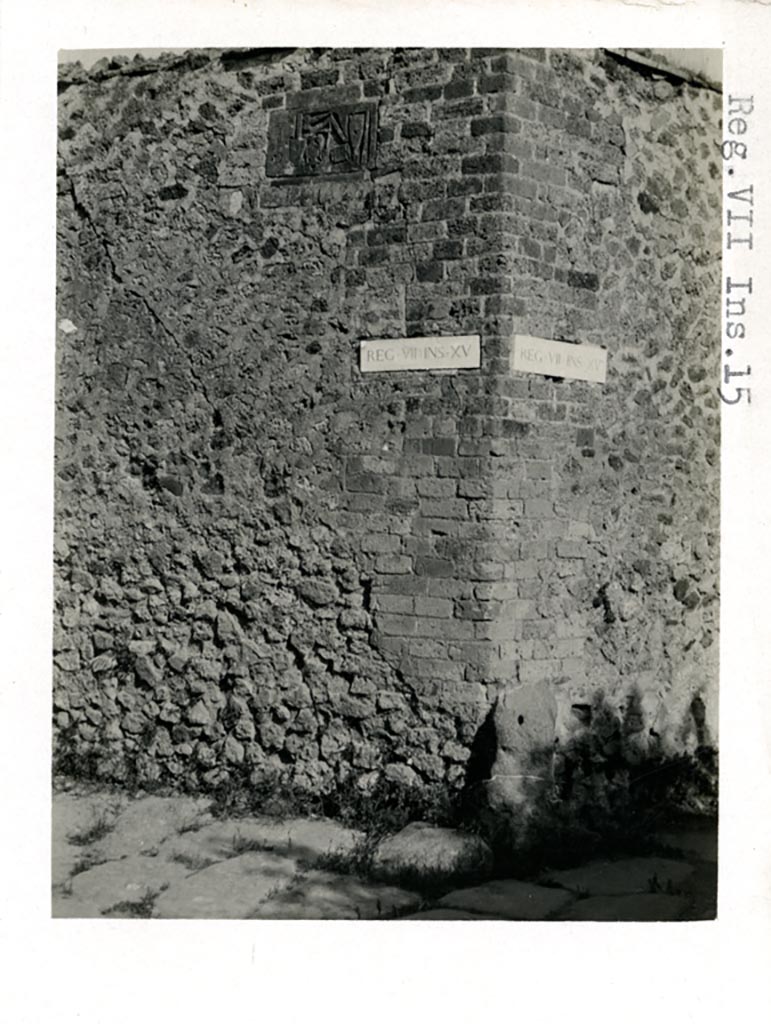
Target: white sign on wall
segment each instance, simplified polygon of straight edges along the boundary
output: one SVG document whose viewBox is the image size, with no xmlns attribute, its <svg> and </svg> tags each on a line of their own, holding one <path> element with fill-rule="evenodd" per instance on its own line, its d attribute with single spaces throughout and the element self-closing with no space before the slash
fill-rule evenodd
<svg viewBox="0 0 771 1024">
<path fill-rule="evenodd" d="M 480 336 L 463 336 L 423 337 L 401 339 L 380 339 L 360 341 L 360 364 L 362 372 L 478 368 L 481 363 Z"/>
<path fill-rule="evenodd" d="M 607 368 L 607 351 L 599 346 L 587 344 L 576 344 L 520 335 L 513 336 L 511 351 L 511 370 L 600 383 L 605 383 Z"/>
</svg>

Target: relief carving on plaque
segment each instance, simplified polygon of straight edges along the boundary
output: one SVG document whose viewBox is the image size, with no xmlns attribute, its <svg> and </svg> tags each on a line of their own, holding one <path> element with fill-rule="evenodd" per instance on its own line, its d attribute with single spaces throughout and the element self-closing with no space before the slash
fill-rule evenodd
<svg viewBox="0 0 771 1024">
<path fill-rule="evenodd" d="M 322 175 L 353 172 L 375 166 L 377 146 L 377 106 L 374 102 L 339 106 L 334 109 L 279 111 L 272 113 L 269 124 L 266 175 L 270 177 Z"/>
</svg>

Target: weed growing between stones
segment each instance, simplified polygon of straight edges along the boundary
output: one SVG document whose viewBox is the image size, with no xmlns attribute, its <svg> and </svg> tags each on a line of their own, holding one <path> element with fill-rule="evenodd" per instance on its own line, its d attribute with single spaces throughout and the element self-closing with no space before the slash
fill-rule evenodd
<svg viewBox="0 0 771 1024">
<path fill-rule="evenodd" d="M 318 816 L 333 818 L 349 827 L 380 836 L 398 831 L 412 821 L 424 821 L 439 825 L 458 826 L 460 822 L 460 793 L 445 783 L 427 787 L 410 785 L 381 776 L 373 785 L 363 789 L 354 775 L 350 775 L 325 793 L 314 793 L 299 787 L 277 773 L 266 773 L 258 777 L 245 769 L 240 776 L 233 776 L 212 791 L 214 817 L 235 817 L 258 814 L 280 818 Z"/>
<path fill-rule="evenodd" d="M 261 840 L 247 838 L 236 832 L 232 841 L 232 845 L 233 857 L 248 852 L 273 852 L 275 849 L 275 845 Z"/>
<path fill-rule="evenodd" d="M 87 846 L 99 841 L 112 832 L 114 828 L 117 810 L 103 810 L 91 824 L 80 831 L 68 834 L 67 841 L 73 845 L 80 846 Z"/>
<path fill-rule="evenodd" d="M 192 872 L 202 870 L 218 862 L 204 855 L 189 854 L 180 852 L 171 856 L 170 860 L 188 868 Z"/>
<path fill-rule="evenodd" d="M 213 801 L 211 812 L 216 818 L 239 817 L 256 814 L 262 814 L 278 818 L 317 816 L 326 816 L 325 797 L 295 786 L 277 772 L 269 772 L 259 775 L 245 767 L 239 772 L 232 772 L 228 779 L 210 791 Z"/>
<path fill-rule="evenodd" d="M 375 868 L 375 855 L 383 835 L 376 832 L 367 832 L 349 850 L 329 852 L 304 863 L 304 867 L 354 876 L 364 881 L 377 881 L 420 893 L 427 905 L 451 889 L 476 884 L 488 879 L 489 872 L 480 872 L 477 862 L 469 864 L 468 869 L 455 865 L 451 872 L 427 869 L 423 867 L 404 865 L 386 871 Z"/>
<path fill-rule="evenodd" d="M 185 823 L 178 828 L 177 832 L 179 835 L 183 835 L 199 831 L 203 826 L 204 822 L 200 819 L 194 819 Z"/>
<path fill-rule="evenodd" d="M 324 853 L 315 858 L 303 862 L 303 866 L 309 869 L 324 870 L 339 874 L 351 875 L 364 879 L 372 878 L 372 868 L 373 858 L 381 837 L 374 833 L 366 832 L 347 850 L 335 850 Z"/>
<path fill-rule="evenodd" d="M 100 756 L 98 751 L 94 749 L 85 749 L 78 741 L 77 727 L 73 724 L 61 729 L 55 740 L 55 745 L 53 755 L 53 777 L 60 776 L 81 782 L 85 781 L 90 782 L 99 778 L 99 766 Z"/>
<path fill-rule="evenodd" d="M 493 813 L 485 803 L 485 786 L 490 758 L 485 756 L 475 770 L 470 761 L 467 782 L 461 790 L 442 783 L 426 787 L 394 780 L 383 775 L 365 789 L 353 773 L 323 793 L 309 792 L 275 771 L 258 774 L 247 765 L 211 791 L 213 816 L 223 818 L 260 814 L 278 818 L 324 816 L 361 831 L 363 836 L 349 851 L 328 853 L 305 866 L 373 879 L 373 857 L 382 839 L 417 821 L 478 833 L 494 851 L 494 876 L 528 878 L 548 868 L 569 867 L 591 858 L 636 855 L 663 851 L 655 836 L 656 831 L 686 815 L 715 816 L 717 808 L 717 753 L 704 743 L 691 753 L 671 757 L 657 747 L 655 737 L 643 737 L 629 729 L 629 722 L 600 695 L 586 715 L 586 725 L 568 743 L 533 752 L 536 763 L 552 762 L 551 778 L 546 785 L 534 781 L 531 796 L 521 812 Z M 405 869 L 389 882 L 424 892 L 440 892 L 444 881 L 423 870 Z M 107 812 L 70 841 L 85 845 L 105 836 L 112 826 Z M 270 847 L 236 835 L 232 855 Z M 93 867 L 94 859 L 85 857 L 75 871 Z M 201 860 L 186 864 L 194 871 L 209 865 Z M 194 830 L 199 823 L 190 821 L 180 831 Z M 495 736 L 486 739 L 486 746 L 494 750 Z"/>
<path fill-rule="evenodd" d="M 459 791 L 441 783 L 424 789 L 382 776 L 372 785 L 363 790 L 354 776 L 350 776 L 329 792 L 319 795 L 299 790 L 278 776 L 266 776 L 257 781 L 230 782 L 215 793 L 214 816 L 264 814 L 280 818 L 315 815 L 331 818 L 363 834 L 347 851 L 332 851 L 302 862 L 303 868 L 329 871 L 371 881 L 378 876 L 373 870 L 373 858 L 381 840 L 415 821 L 450 827 L 463 827 Z M 446 876 L 417 869 L 404 869 L 388 879 L 389 883 L 428 894 L 442 893 Z M 272 850 L 272 845 L 235 835 L 233 842 L 233 855 L 246 852 Z"/>
<path fill-rule="evenodd" d="M 180 790 L 172 776 L 159 773 L 158 765 L 141 748 L 132 754 L 123 751 L 119 753 L 110 752 L 110 744 L 103 737 L 84 743 L 78 736 L 77 730 L 73 725 L 60 730 L 55 739 L 52 761 L 52 776 L 55 788 L 71 789 L 73 785 L 81 789 L 91 789 L 102 792 L 107 791 L 130 795 L 153 793 L 162 794 Z M 153 739 L 148 729 L 148 735 L 143 738 L 145 746 Z"/>
<path fill-rule="evenodd" d="M 673 884 L 672 879 L 667 879 L 665 884 L 662 885 L 655 873 L 647 882 L 647 890 L 649 894 L 682 895 L 683 890 L 677 887 Z"/>
<path fill-rule="evenodd" d="M 140 901 L 121 901 L 102 911 L 102 916 L 146 919 L 152 917 L 155 903 L 158 893 L 149 890 Z"/>
<path fill-rule="evenodd" d="M 370 835 L 379 836 L 397 832 L 411 822 L 421 821 L 440 826 L 457 827 L 460 823 L 459 792 L 444 784 L 438 784 L 428 787 L 412 786 L 380 776 L 374 785 L 363 790 L 352 776 L 339 785 L 326 799 L 327 813 L 350 827 L 359 829 Z"/>
<path fill-rule="evenodd" d="M 193 790 L 197 796 L 204 792 L 213 799 L 210 812 L 215 818 L 235 818 L 253 815 L 264 815 L 280 819 L 294 817 L 330 817 L 350 827 L 380 836 L 398 831 L 411 822 L 417 820 L 454 827 L 461 825 L 460 790 L 442 782 L 427 786 L 412 785 L 381 776 L 375 784 L 363 789 L 353 773 L 324 792 L 315 792 L 295 784 L 289 776 L 275 770 L 259 772 L 249 765 L 232 766 L 228 777 L 211 788 L 198 787 Z M 78 758 L 66 750 L 64 740 L 60 738 L 60 756 L 55 758 L 54 775 L 60 779 L 101 789 L 98 755 Z M 122 793 L 133 796 L 155 793 L 162 795 L 186 792 L 185 786 L 147 782 L 136 768 L 125 764 L 126 780 L 120 788 Z M 202 823 L 196 818 L 179 827 L 179 834 L 199 829 Z"/>
<path fill-rule="evenodd" d="M 473 884 L 488 876 L 486 872 L 480 873 L 478 859 L 469 862 L 467 871 L 456 863 L 451 872 L 412 865 L 402 865 L 388 869 L 375 863 L 376 854 L 383 839 L 400 831 L 415 821 L 442 827 L 465 829 L 473 824 L 463 817 L 460 791 L 445 784 L 423 789 L 381 776 L 375 784 L 363 790 L 352 777 L 327 796 L 326 812 L 349 827 L 359 830 L 361 835 L 350 849 L 330 851 L 303 863 L 305 867 L 353 876 L 366 881 L 379 881 L 421 893 L 428 900 L 434 899 L 452 887 L 463 884 Z"/>
<path fill-rule="evenodd" d="M 107 862 L 107 858 L 101 857 L 92 852 L 85 854 L 74 864 L 70 874 L 70 880 L 77 875 L 89 870 L 94 867 Z"/>
</svg>

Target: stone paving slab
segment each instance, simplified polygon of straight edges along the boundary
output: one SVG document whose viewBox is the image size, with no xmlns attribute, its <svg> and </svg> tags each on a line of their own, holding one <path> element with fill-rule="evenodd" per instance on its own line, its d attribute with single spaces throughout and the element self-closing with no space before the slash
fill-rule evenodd
<svg viewBox="0 0 771 1024">
<path fill-rule="evenodd" d="M 52 802 L 51 863 L 52 886 L 59 887 L 67 882 L 75 869 L 84 858 L 93 857 L 92 844 L 106 831 L 110 830 L 127 801 L 125 797 L 112 794 L 92 794 L 56 793 Z"/>
<path fill-rule="evenodd" d="M 156 849 L 158 858 L 165 861 L 180 863 L 188 868 L 190 873 L 208 867 L 244 852 L 260 852 L 229 848 L 224 844 L 217 844 L 217 853 L 213 852 L 208 844 L 202 843 L 189 834 L 170 837 L 162 842 Z"/>
<path fill-rule="evenodd" d="M 117 818 L 113 829 L 105 837 L 94 844 L 95 849 L 106 859 L 117 859 L 126 855 L 140 853 L 157 848 L 162 841 L 197 822 L 211 820 L 210 809 L 211 801 L 205 798 L 146 796 L 133 801 L 125 807 Z"/>
<path fill-rule="evenodd" d="M 190 872 L 182 865 L 152 857 L 134 855 L 123 859 L 106 862 L 74 876 L 71 881 L 72 896 L 84 903 L 91 903 L 103 911 L 119 903 L 139 903 L 150 894 L 159 893 L 173 883 L 183 880 Z"/>
<path fill-rule="evenodd" d="M 649 893 L 655 886 L 655 890 L 668 889 L 679 889 L 693 872 L 693 867 L 686 862 L 658 857 L 641 857 L 615 861 L 597 860 L 573 869 L 549 872 L 543 880 L 563 887 L 577 893 L 595 896 L 604 895 L 622 895 L 632 893 Z"/>
<path fill-rule="evenodd" d="M 473 887 L 456 890 L 442 897 L 438 902 L 439 907 L 466 911 L 477 914 L 492 915 L 509 920 L 543 920 L 566 908 L 575 899 L 572 894 L 563 889 L 550 888 L 516 880 L 500 880 Z"/>
<path fill-rule="evenodd" d="M 707 920 L 715 918 L 717 877 L 715 829 L 695 821 L 663 831 L 657 839 L 683 854 L 683 859 L 647 857 L 595 861 L 568 871 L 552 871 L 538 884 L 511 879 L 458 888 L 428 908 L 422 896 L 382 877 L 377 881 L 364 881 L 333 870 L 335 864 L 322 861 L 326 855 L 352 852 L 364 835 L 326 818 L 275 819 L 262 816 L 214 821 L 207 798 L 142 796 L 131 800 L 116 794 L 70 791 L 54 795 L 52 821 L 53 917 L 152 916 L 172 918 L 239 918 L 461 920 Z M 396 872 L 411 870 L 431 876 L 466 858 L 466 843 L 475 838 L 415 822 L 382 844 L 377 858 Z"/>
<path fill-rule="evenodd" d="M 85 839 L 90 831 L 101 824 L 108 828 L 115 820 L 128 803 L 127 797 L 109 793 L 82 795 L 67 793 L 59 793 L 54 796 L 51 815 L 52 837 L 54 845 L 71 842 L 73 838 L 83 837 Z"/>
<path fill-rule="evenodd" d="M 328 872 L 310 871 L 289 888 L 265 901 L 249 917 L 264 919 L 374 919 L 391 917 L 397 913 L 418 907 L 422 901 L 421 896 L 414 892 L 375 882 L 364 881 L 351 876 L 342 876 Z"/>
<path fill-rule="evenodd" d="M 190 873 L 210 867 L 232 857 L 237 857 L 239 853 L 258 853 L 260 850 L 239 850 L 222 843 L 213 844 L 199 841 L 194 837 L 187 834 L 179 836 L 171 836 L 157 846 L 157 855 L 160 859 L 174 862 L 185 865 L 189 869 Z"/>
<path fill-rule="evenodd" d="M 701 860 L 716 863 L 718 858 L 718 839 L 716 831 L 703 829 L 678 829 L 659 833 L 655 837 L 657 841 L 666 847 L 679 851 L 684 857 L 697 858 Z"/>
<path fill-rule="evenodd" d="M 250 916 L 264 900 L 285 888 L 295 879 L 296 864 L 290 859 L 272 853 L 248 852 L 190 874 L 160 895 L 156 901 L 154 916 L 165 918 L 188 918 L 242 919 Z"/>
<path fill-rule="evenodd" d="M 688 899 L 688 918 L 694 920 L 714 920 L 717 915 L 718 873 L 717 863 L 704 861 L 694 863 L 694 871 L 683 886 L 683 893 Z"/>
<path fill-rule="evenodd" d="M 289 819 L 282 821 L 254 817 L 211 823 L 197 830 L 170 837 L 158 847 L 159 854 L 166 857 L 183 856 L 199 856 L 215 861 L 220 861 L 251 849 L 277 853 L 290 857 L 296 862 L 313 861 L 324 855 L 337 852 L 348 853 L 363 835 L 328 819 Z"/>
<path fill-rule="evenodd" d="M 463 921 L 469 920 L 480 921 L 496 921 L 500 922 L 505 920 L 499 916 L 491 915 L 477 914 L 466 911 L 450 909 L 451 908 L 436 908 L 405 916 L 402 920 Z"/>
<path fill-rule="evenodd" d="M 96 904 L 70 896 L 59 893 L 54 893 L 52 899 L 52 918 L 61 918 L 80 919 L 87 918 L 102 918 L 101 910 Z"/>
<path fill-rule="evenodd" d="M 606 895 L 577 900 L 574 904 L 558 915 L 558 920 L 611 922 L 616 921 L 635 922 L 672 921 L 683 920 L 688 908 L 688 901 L 684 897 L 657 893 L 653 894 L 634 893 L 632 894 L 610 896 Z"/>
<path fill-rule="evenodd" d="M 74 870 L 83 859 L 85 851 L 84 847 L 74 845 L 62 840 L 54 839 L 52 843 L 51 876 L 51 883 L 53 887 L 63 886 L 69 880 Z"/>
</svg>

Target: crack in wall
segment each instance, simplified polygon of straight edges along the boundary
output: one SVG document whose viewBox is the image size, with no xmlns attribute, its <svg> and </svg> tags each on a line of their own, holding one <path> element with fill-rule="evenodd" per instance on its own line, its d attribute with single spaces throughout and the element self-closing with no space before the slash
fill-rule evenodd
<svg viewBox="0 0 771 1024">
<path fill-rule="evenodd" d="M 117 285 L 140 302 L 149 315 L 154 324 L 158 326 L 166 337 L 179 349 L 183 348 L 180 340 L 167 324 L 144 293 L 126 279 L 118 268 L 109 244 L 92 213 L 79 195 L 74 181 L 66 169 L 60 169 L 62 174 L 66 179 L 75 210 L 83 221 L 91 228 L 93 234 L 101 245 L 107 260 L 113 284 Z M 188 364 L 188 369 L 192 378 L 209 406 L 214 410 L 215 406 L 209 395 L 205 380 L 194 372 L 192 364 Z"/>
</svg>

